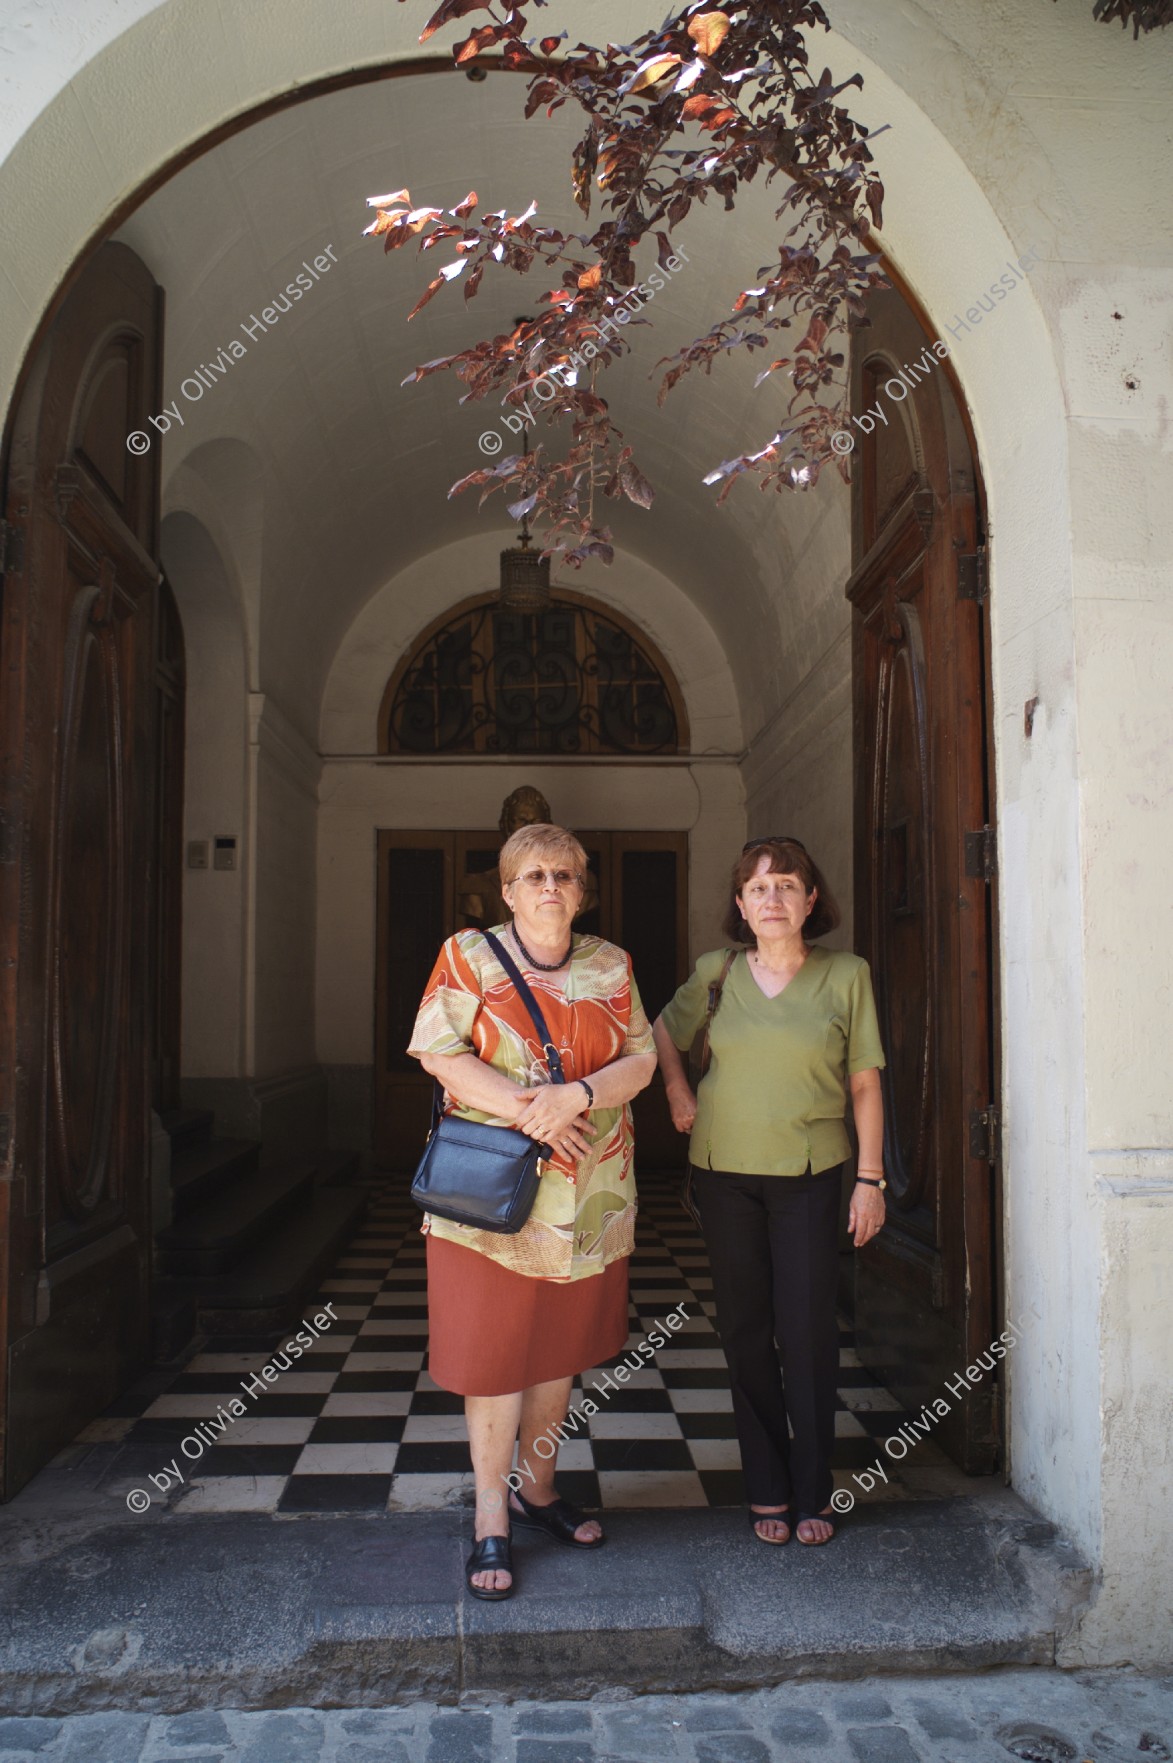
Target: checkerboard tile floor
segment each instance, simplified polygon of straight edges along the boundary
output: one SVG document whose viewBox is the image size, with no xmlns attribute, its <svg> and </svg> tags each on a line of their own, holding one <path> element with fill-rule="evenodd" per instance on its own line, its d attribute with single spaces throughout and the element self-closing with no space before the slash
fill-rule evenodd
<svg viewBox="0 0 1173 1763">
<path fill-rule="evenodd" d="M 187 1469 L 186 1487 L 173 1512 L 256 1511 L 287 1515 L 397 1511 L 464 1505 L 471 1499 L 472 1479 L 460 1397 L 439 1389 L 428 1375 L 425 1247 L 405 1176 L 374 1182 L 368 1218 L 304 1312 L 311 1318 L 329 1301 L 338 1321 L 230 1426 Z M 559 1452 L 558 1486 L 567 1499 L 592 1507 L 736 1505 L 744 1500 L 727 1375 L 713 1320 L 712 1290 L 703 1240 L 676 1199 L 676 1184 L 644 1178 L 630 1281 L 630 1353 L 672 1309 L 682 1305 L 687 1319 L 651 1363 L 601 1400 L 586 1437 L 571 1439 Z M 283 1337 L 223 1339 L 191 1360 L 162 1393 L 132 1391 L 80 1436 L 80 1441 L 157 1447 L 162 1468 L 197 1423 L 216 1414 L 268 1360 Z M 845 1472 L 868 1465 L 905 1416 L 892 1396 L 859 1364 L 847 1329 L 841 1330 L 835 1468 Z M 602 1366 L 576 1379 L 572 1403 L 602 1375 Z"/>
</svg>

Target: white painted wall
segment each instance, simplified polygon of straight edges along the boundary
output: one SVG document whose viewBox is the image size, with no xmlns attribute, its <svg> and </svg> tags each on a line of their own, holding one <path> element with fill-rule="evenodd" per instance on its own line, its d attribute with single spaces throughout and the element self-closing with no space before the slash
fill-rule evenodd
<svg viewBox="0 0 1173 1763">
<path fill-rule="evenodd" d="M 802 497 L 809 521 L 795 539 L 788 567 L 779 581 L 769 700 L 759 705 L 757 730 L 748 742 L 744 765 L 748 833 L 784 832 L 800 838 L 819 864 L 844 914 L 840 930 L 823 939 L 828 947 L 851 947 L 853 939 L 853 802 L 851 656 L 851 608 L 844 591 L 851 568 L 850 492 L 836 473 L 828 472 L 815 491 Z"/>
<path fill-rule="evenodd" d="M 1169 592 L 1173 499 L 1168 493 L 1170 186 L 1150 169 L 1169 161 L 1167 46 L 1094 24 L 1086 0 L 1009 9 L 1001 0 L 910 0 L 898 7 L 832 0 L 827 58 L 839 73 L 865 73 L 864 118 L 892 126 L 875 144 L 888 193 L 884 242 L 929 311 L 943 326 L 995 278 L 1004 259 L 1037 245 L 1041 268 L 994 320 L 958 341 L 954 359 L 970 406 L 990 501 L 1000 878 L 1008 1303 L 1023 1332 L 1011 1369 L 1014 1484 L 1072 1535 L 1102 1571 L 1095 1605 L 1069 1646 L 1069 1661 L 1169 1661 L 1167 1576 L 1173 1552 L 1173 1504 L 1168 1497 L 1167 1275 L 1173 1244 L 1173 1136 L 1166 1071 L 1173 1020 L 1173 940 L 1167 935 Z M 306 0 L 224 9 L 211 0 L 93 0 L 84 10 L 8 0 L 0 24 L 20 86 L 0 125 L 0 209 L 15 245 L 0 258 L 0 394 L 6 401 L 31 335 L 72 260 L 125 196 L 180 146 L 251 103 L 318 75 L 417 52 L 409 10 L 370 0 L 327 12 Z M 726 611 L 709 619 L 732 665 L 750 738 L 788 698 L 769 681 L 779 650 L 769 618 L 785 619 L 786 550 L 810 514 L 770 523 L 752 496 L 739 520 Z M 624 37 L 631 8 L 594 0 L 592 31 Z M 700 455 L 691 401 L 674 417 L 691 467 Z M 544 16 L 550 30 L 583 28 L 569 0 L 556 0 Z M 763 752 L 763 774 L 797 768 L 797 754 Z M 751 769 L 756 814 L 775 802 Z M 1034 696 L 1041 706 L 1028 742 L 1021 707 Z M 712 263 L 696 287 L 720 292 Z"/>
<path fill-rule="evenodd" d="M 249 907 L 251 950 L 249 1007 L 252 1055 L 247 1075 L 263 1078 L 310 1066 L 314 1061 L 316 885 L 317 792 L 321 771 L 320 759 L 272 698 L 256 692 L 250 695 L 250 771 L 254 809 L 249 838 L 254 886 Z"/>
<path fill-rule="evenodd" d="M 223 558 L 206 529 L 192 513 L 175 511 L 164 518 L 161 555 L 179 607 L 184 631 L 186 666 L 181 1048 L 181 1067 L 184 1078 L 235 1077 L 243 1073 L 245 1053 L 245 903 L 248 880 L 245 830 L 247 818 L 246 695 L 243 635 L 238 604 Z M 211 842 L 217 834 L 238 839 L 238 867 L 236 871 L 196 870 L 185 867 L 188 841 Z"/>
</svg>

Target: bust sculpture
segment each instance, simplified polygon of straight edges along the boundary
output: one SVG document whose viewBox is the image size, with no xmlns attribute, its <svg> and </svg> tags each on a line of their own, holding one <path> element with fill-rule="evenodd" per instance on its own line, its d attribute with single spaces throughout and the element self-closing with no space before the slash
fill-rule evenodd
<svg viewBox="0 0 1173 1763">
<path fill-rule="evenodd" d="M 459 910 L 468 925 L 483 929 L 507 922 L 511 915 L 501 893 L 499 870 L 495 867 L 491 870 L 468 874 L 463 878 L 458 899 Z M 539 790 L 532 786 L 522 784 L 503 801 L 498 824 L 502 843 L 523 826 L 552 823 L 550 806 Z M 582 909 L 589 910 L 597 901 L 597 891 L 593 878 L 587 876 Z"/>
</svg>

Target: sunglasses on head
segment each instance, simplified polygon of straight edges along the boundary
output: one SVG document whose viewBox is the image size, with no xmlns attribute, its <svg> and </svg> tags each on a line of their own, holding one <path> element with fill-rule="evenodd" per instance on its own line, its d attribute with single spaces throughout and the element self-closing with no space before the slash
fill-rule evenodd
<svg viewBox="0 0 1173 1763">
<path fill-rule="evenodd" d="M 806 847 L 798 839 L 788 835 L 767 835 L 752 839 L 743 846 L 742 855 L 748 854 L 753 849 L 768 845 L 790 845 L 806 853 Z"/>
</svg>

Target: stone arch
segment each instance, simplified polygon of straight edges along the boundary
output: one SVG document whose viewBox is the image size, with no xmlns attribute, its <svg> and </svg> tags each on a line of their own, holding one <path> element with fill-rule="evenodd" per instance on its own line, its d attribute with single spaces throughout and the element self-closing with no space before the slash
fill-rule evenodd
<svg viewBox="0 0 1173 1763">
<path fill-rule="evenodd" d="M 497 568 L 497 551 L 513 537 L 489 533 L 443 546 L 408 566 L 375 592 L 349 627 L 331 662 L 322 699 L 318 741 L 323 755 L 377 753 L 380 705 L 389 679 L 429 626 L 467 598 L 470 586 L 492 580 Z M 632 618 L 663 656 L 682 694 L 694 754 L 737 755 L 742 745 L 742 727 L 732 672 L 717 638 L 693 602 L 659 570 L 641 558 L 620 551 L 612 571 L 590 584 L 594 601 Z"/>
</svg>

